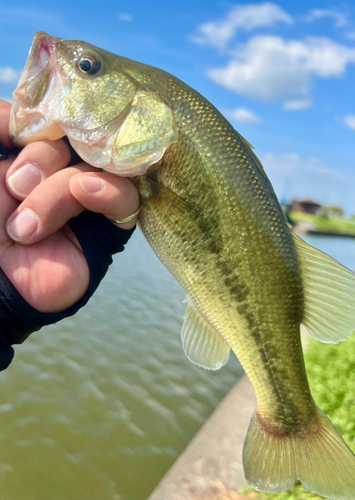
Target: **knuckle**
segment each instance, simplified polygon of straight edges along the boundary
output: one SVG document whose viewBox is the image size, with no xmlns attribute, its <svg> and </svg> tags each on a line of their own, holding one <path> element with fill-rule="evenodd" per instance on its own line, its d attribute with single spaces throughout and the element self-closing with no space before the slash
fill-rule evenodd
<svg viewBox="0 0 355 500">
<path fill-rule="evenodd" d="M 128 182 L 121 182 L 118 189 L 118 193 L 120 201 L 126 203 L 130 201 L 132 194 L 132 189 Z"/>
<path fill-rule="evenodd" d="M 111 202 L 110 206 L 112 214 L 113 212 L 120 216 L 119 218 L 125 217 L 134 212 L 138 208 L 139 204 L 139 198 L 138 194 L 133 186 L 129 183 L 124 182 L 119 188 L 114 198 Z"/>
<path fill-rule="evenodd" d="M 16 168 L 25 163 L 30 162 L 35 164 L 42 169 L 46 171 L 48 166 L 53 170 L 67 166 L 70 160 L 70 151 L 64 141 L 60 140 L 55 141 L 44 140 L 28 144 L 21 152 L 18 157 L 16 163 Z"/>
<path fill-rule="evenodd" d="M 51 159 L 53 162 L 64 166 L 68 165 L 71 159 L 71 154 L 68 145 L 61 139 L 55 141 L 43 141 L 49 149 L 50 153 L 53 157 Z"/>
<path fill-rule="evenodd" d="M 119 196 L 121 202 L 127 204 L 135 204 L 135 203 L 138 199 L 138 194 L 136 189 L 132 183 L 132 182 L 125 178 L 121 179 L 121 181 L 118 188 Z"/>
</svg>

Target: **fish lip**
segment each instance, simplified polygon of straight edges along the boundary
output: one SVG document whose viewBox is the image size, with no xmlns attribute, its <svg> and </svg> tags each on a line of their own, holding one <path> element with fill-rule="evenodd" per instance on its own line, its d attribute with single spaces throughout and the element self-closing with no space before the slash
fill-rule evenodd
<svg viewBox="0 0 355 500">
<path fill-rule="evenodd" d="M 48 34 L 43 32 L 36 33 L 33 41 L 34 53 L 34 57 L 36 57 L 42 69 L 47 65 L 49 61 L 52 57 L 55 52 L 56 43 L 54 38 Z"/>
<path fill-rule="evenodd" d="M 13 94 L 14 99 L 20 107 L 26 109 L 32 107 L 32 99 L 31 95 L 28 91 L 30 84 L 35 78 L 39 78 L 42 74 L 44 78 L 47 71 L 48 75 L 53 71 L 55 60 L 54 62 L 55 46 L 56 44 L 55 39 L 46 33 L 42 32 L 37 32 L 34 36 L 32 44 L 26 64 L 17 87 Z"/>
<path fill-rule="evenodd" d="M 16 89 L 13 93 L 13 98 L 10 121 L 10 136 L 14 143 L 20 146 L 26 145 L 28 141 L 27 136 L 31 135 L 33 130 L 37 127 L 40 122 L 45 123 L 45 117 L 43 112 L 38 105 L 43 101 L 32 94 L 31 89 L 38 79 L 42 79 L 46 82 L 47 88 L 56 66 L 56 44 L 58 39 L 44 32 L 37 32 L 34 36 L 26 64 Z M 20 131 L 29 127 L 29 131 L 22 133 Z"/>
<path fill-rule="evenodd" d="M 33 54 L 30 54 L 35 58 L 37 54 L 41 56 L 44 51 L 47 54 L 48 58 L 52 55 L 55 49 L 56 42 L 54 37 L 44 32 L 37 32 L 34 36 L 32 45 L 31 50 L 33 50 Z M 43 66 L 46 62 L 44 59 Z"/>
<path fill-rule="evenodd" d="M 27 61 L 22 76 L 20 80 L 19 85 L 23 84 L 27 80 L 32 78 L 42 70 L 48 65 L 49 61 L 55 53 L 56 39 L 48 34 L 44 32 L 37 32 L 33 38 L 32 44 Z"/>
</svg>

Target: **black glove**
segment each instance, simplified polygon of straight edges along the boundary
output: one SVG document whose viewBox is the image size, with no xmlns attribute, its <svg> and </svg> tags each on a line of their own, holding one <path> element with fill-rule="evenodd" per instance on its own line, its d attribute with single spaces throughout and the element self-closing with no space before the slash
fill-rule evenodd
<svg viewBox="0 0 355 500">
<path fill-rule="evenodd" d="M 0 268 L 0 370 L 6 369 L 13 359 L 14 351 L 11 345 L 21 343 L 32 333 L 39 330 L 43 326 L 54 323 L 74 314 L 86 304 L 97 288 L 107 271 L 109 266 L 112 262 L 112 255 L 124 250 L 124 246 L 134 231 L 135 227 L 129 230 L 125 230 L 118 227 L 101 214 L 86 211 L 68 222 L 80 243 L 88 263 L 90 274 L 90 280 L 89 289 L 81 300 L 65 311 L 58 313 L 42 313 L 30 306 L 17 291 Z"/>
</svg>

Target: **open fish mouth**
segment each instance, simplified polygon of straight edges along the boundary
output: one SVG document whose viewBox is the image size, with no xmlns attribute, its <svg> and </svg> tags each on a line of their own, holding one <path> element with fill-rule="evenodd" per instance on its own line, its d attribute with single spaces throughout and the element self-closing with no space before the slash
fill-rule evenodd
<svg viewBox="0 0 355 500">
<path fill-rule="evenodd" d="M 30 108 L 32 109 L 38 105 L 49 85 L 50 75 L 52 69 L 54 65 L 55 40 L 49 35 L 41 32 L 35 35 L 27 62 L 18 86 L 13 95 L 16 102 L 25 109 Z"/>
<path fill-rule="evenodd" d="M 13 94 L 12 112 L 10 122 L 10 135 L 16 144 L 21 145 L 28 143 L 32 135 L 36 134 L 46 126 L 46 103 L 44 98 L 48 89 L 53 86 L 52 82 L 56 67 L 56 41 L 57 39 L 43 32 L 38 32 L 34 37 L 27 62 L 17 87 Z"/>
</svg>

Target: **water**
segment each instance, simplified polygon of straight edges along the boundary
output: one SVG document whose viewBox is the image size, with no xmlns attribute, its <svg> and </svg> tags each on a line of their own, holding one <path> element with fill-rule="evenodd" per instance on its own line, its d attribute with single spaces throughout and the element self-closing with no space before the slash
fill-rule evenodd
<svg viewBox="0 0 355 500">
<path fill-rule="evenodd" d="M 343 237 L 331 237 L 312 234 L 314 235 L 307 235 L 302 237 L 306 242 L 313 246 L 330 255 L 341 263 L 345 266 L 354 271 L 355 271 L 355 238 Z"/>
<path fill-rule="evenodd" d="M 136 231 L 126 252 L 117 256 L 109 274 L 86 308 L 76 316 L 32 335 L 25 344 L 16 348 L 15 360 L 8 370 L 0 374 L 0 500 L 144 500 L 226 393 L 241 375 L 241 367 L 233 356 L 226 367 L 217 372 L 206 371 L 189 364 L 182 351 L 179 336 L 184 308 L 185 293 L 155 257 L 140 232 Z M 306 240 L 339 260 L 350 268 L 355 269 L 355 240 L 309 236 Z"/>
<path fill-rule="evenodd" d="M 34 334 L 22 345 L 17 347 L 15 359 L 9 369 L 0 374 L 0 500 L 144 500 L 172 464 L 225 394 L 242 374 L 241 368 L 234 356 L 225 368 L 217 372 L 206 371 L 189 363 L 181 348 L 180 337 L 185 293 L 157 259 L 139 231 L 136 231 L 125 252 L 116 256 L 113 266 L 95 296 L 78 315 Z"/>
</svg>

